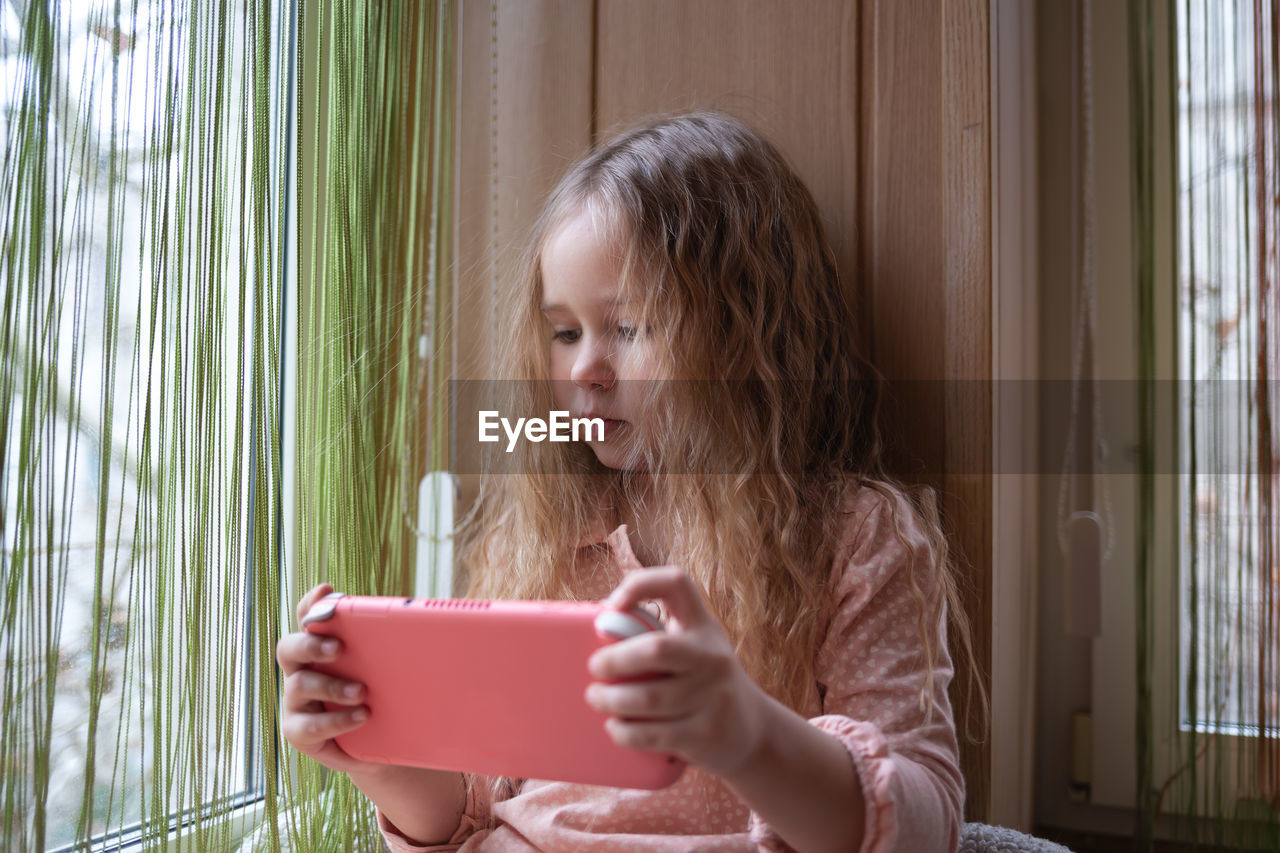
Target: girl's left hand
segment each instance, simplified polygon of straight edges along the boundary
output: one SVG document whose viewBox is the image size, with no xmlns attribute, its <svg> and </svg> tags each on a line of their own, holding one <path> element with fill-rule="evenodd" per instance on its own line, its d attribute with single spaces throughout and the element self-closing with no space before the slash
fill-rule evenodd
<svg viewBox="0 0 1280 853">
<path fill-rule="evenodd" d="M 651 598 L 663 601 L 668 615 L 665 632 L 650 632 L 596 650 L 587 663 L 590 675 L 599 681 L 588 686 L 585 696 L 589 705 L 607 715 L 606 728 L 614 742 L 625 747 L 672 753 L 719 776 L 728 777 L 748 763 L 764 744 L 768 717 L 773 701 L 747 674 L 738 661 L 728 638 L 704 605 L 700 592 L 690 577 L 679 568 L 668 566 L 630 572 L 606 601 L 609 606 L 625 610 Z M 624 683 L 606 683 L 655 673 L 665 676 Z"/>
</svg>

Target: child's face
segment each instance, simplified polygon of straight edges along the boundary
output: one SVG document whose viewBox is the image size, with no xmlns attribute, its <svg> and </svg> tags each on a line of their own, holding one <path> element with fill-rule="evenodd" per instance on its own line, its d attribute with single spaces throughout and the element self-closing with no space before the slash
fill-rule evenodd
<svg viewBox="0 0 1280 853">
<path fill-rule="evenodd" d="M 622 301 L 618 259 L 586 215 L 576 216 L 551 234 L 542 253 L 542 311 L 551 328 L 548 332 L 549 371 L 557 410 L 568 410 L 572 417 L 600 417 L 605 419 L 604 440 L 590 444 L 601 463 L 610 468 L 632 467 L 627 449 L 636 447 L 644 432 L 639 403 L 645 379 L 655 378 L 657 366 L 652 338 L 640 326 L 638 305 Z"/>
</svg>

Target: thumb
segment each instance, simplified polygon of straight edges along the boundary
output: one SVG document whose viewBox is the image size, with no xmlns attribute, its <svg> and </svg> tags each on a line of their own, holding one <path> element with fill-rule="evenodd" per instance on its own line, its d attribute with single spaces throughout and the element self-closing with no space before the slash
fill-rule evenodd
<svg viewBox="0 0 1280 853">
<path fill-rule="evenodd" d="M 607 606 L 622 610 L 629 610 L 645 600 L 658 600 L 662 602 L 667 612 L 682 628 L 689 629 L 698 627 L 713 621 L 706 607 L 700 589 L 686 572 L 674 565 L 631 571 L 605 601 Z"/>
</svg>

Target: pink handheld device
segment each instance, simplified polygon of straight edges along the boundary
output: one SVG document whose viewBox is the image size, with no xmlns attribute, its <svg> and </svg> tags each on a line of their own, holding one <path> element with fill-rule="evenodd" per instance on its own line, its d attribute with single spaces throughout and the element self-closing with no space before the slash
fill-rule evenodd
<svg viewBox="0 0 1280 853">
<path fill-rule="evenodd" d="M 337 662 L 313 666 L 314 670 L 365 684 L 369 718 L 364 725 L 335 739 L 346 753 L 361 760 L 485 774 L 659 790 L 677 781 L 685 764 L 677 756 L 629 749 L 614 744 L 603 727 L 606 716 L 588 706 L 583 696 L 590 679 L 585 665 L 590 654 L 606 644 L 663 628 L 654 616 L 639 608 L 629 613 L 608 609 L 598 602 L 443 600 L 356 596 L 334 593 L 314 604 L 301 623 L 306 631 L 340 638 L 345 648 Z"/>
</svg>

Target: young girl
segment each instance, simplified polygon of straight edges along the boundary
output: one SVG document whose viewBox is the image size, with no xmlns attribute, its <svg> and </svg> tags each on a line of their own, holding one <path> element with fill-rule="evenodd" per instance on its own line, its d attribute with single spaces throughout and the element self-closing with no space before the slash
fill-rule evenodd
<svg viewBox="0 0 1280 853">
<path fill-rule="evenodd" d="M 947 687 L 953 673 L 946 643 L 946 613 L 959 614 L 936 512 L 927 493 L 919 504 L 885 480 L 879 466 L 874 375 L 857 354 L 856 323 L 811 195 L 776 150 L 756 133 L 724 114 L 696 113 L 669 118 L 625 134 L 592 152 L 560 181 L 538 223 L 506 335 L 511 411 L 526 417 L 556 409 L 605 420 L 603 441 L 524 445 L 517 475 L 491 477 L 459 537 L 473 597 L 606 599 L 618 609 L 652 601 L 667 630 L 619 642 L 593 654 L 585 702 L 607 715 L 606 730 L 619 745 L 679 754 L 690 763 L 680 781 L 664 791 L 638 791 L 531 780 L 467 778 L 457 773 L 368 764 L 346 757 L 331 738 L 363 723 L 362 686 L 320 676 L 307 665 L 341 655 L 336 642 L 296 633 L 281 639 L 277 655 L 286 674 L 282 732 L 301 751 L 350 777 L 378 807 L 381 828 L 392 851 L 950 851 L 958 845 L 964 790 Z M 306 595 L 298 613 L 332 589 L 324 584 Z M 667 678 L 617 683 L 652 671 Z M 351 706 L 325 714 L 323 699 Z"/>
</svg>

